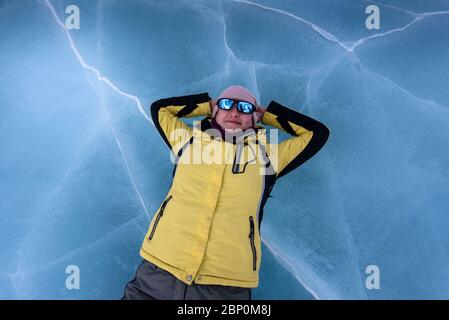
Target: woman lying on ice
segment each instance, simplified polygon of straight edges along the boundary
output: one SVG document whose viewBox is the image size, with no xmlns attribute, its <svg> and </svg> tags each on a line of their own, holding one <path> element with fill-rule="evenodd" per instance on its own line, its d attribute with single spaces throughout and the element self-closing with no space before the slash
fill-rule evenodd
<svg viewBox="0 0 449 320">
<path fill-rule="evenodd" d="M 316 154 L 328 140 L 330 130 L 322 123 L 273 101 L 265 108 L 261 107 L 252 93 L 242 86 L 231 86 L 223 91 L 217 100 L 211 100 L 208 93 L 204 93 L 158 100 L 151 105 L 151 116 L 158 131 L 174 156 L 175 164 L 172 182 L 164 200 L 153 217 L 140 251 L 143 261 L 137 269 L 135 278 L 126 285 L 123 299 L 251 299 L 251 288 L 258 287 L 260 266 L 262 258 L 260 233 L 264 206 L 277 179 L 292 171 Z M 258 125 L 258 121 L 288 133 L 294 136 L 278 144 L 267 140 L 266 128 Z M 178 118 L 206 116 L 191 127 Z"/>
</svg>

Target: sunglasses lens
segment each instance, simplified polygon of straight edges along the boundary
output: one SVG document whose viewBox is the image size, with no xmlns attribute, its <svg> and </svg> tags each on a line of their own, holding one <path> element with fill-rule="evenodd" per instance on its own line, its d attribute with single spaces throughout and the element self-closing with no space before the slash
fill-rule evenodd
<svg viewBox="0 0 449 320">
<path fill-rule="evenodd" d="M 240 101 L 238 104 L 238 110 L 243 113 L 248 114 L 253 113 L 255 111 L 255 107 L 251 103 Z"/>
<path fill-rule="evenodd" d="M 218 102 L 218 106 L 220 109 L 229 110 L 232 108 L 233 104 L 233 100 L 229 99 L 220 99 Z"/>
</svg>

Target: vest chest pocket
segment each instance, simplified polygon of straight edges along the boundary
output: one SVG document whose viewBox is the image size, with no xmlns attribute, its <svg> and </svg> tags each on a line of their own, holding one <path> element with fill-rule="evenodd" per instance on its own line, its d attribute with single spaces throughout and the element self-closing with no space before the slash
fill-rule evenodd
<svg viewBox="0 0 449 320">
<path fill-rule="evenodd" d="M 252 216 L 249 217 L 250 227 L 250 232 L 249 236 L 252 253 L 253 259 L 253 269 L 255 272 L 257 265 L 257 253 L 255 243 L 255 236 L 254 232 L 255 232 L 254 220 Z"/>
<path fill-rule="evenodd" d="M 165 199 L 157 215 L 154 223 L 150 234 L 148 238 L 150 240 L 153 238 L 155 231 L 159 222 L 159 221 L 163 215 L 165 208 L 168 202 L 171 200 L 172 196 L 171 194 L 167 199 Z"/>
</svg>

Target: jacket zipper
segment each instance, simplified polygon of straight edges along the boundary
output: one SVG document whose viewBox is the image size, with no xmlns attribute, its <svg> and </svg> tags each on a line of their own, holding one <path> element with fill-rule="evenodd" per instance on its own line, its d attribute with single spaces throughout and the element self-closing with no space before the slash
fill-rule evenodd
<svg viewBox="0 0 449 320">
<path fill-rule="evenodd" d="M 250 223 L 250 233 L 249 235 L 251 247 L 253 255 L 253 268 L 254 272 L 256 270 L 257 260 L 257 254 L 255 245 L 254 240 L 254 221 L 252 216 L 249 217 Z"/>
<path fill-rule="evenodd" d="M 172 198 L 172 195 L 170 195 L 163 203 L 159 211 L 155 221 L 151 232 L 148 239 L 150 240 L 153 238 L 154 234 L 155 231 L 161 217 L 162 217 L 165 207 L 170 199 Z"/>
</svg>

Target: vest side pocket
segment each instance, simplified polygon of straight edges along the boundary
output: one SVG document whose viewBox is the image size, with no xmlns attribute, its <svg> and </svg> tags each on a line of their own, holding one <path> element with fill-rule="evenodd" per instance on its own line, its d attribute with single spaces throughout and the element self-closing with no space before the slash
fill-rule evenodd
<svg viewBox="0 0 449 320">
<path fill-rule="evenodd" d="M 150 240 L 153 238 L 154 234 L 160 219 L 163 215 L 165 208 L 167 204 L 170 200 L 172 197 L 172 195 L 171 195 L 165 199 L 157 215 L 156 219 L 154 223 L 150 234 L 148 238 Z"/>
<path fill-rule="evenodd" d="M 249 218 L 250 226 L 250 232 L 249 236 L 253 259 L 253 270 L 256 271 L 257 265 L 257 253 L 255 245 L 254 224 L 254 219 L 251 215 Z"/>
</svg>

